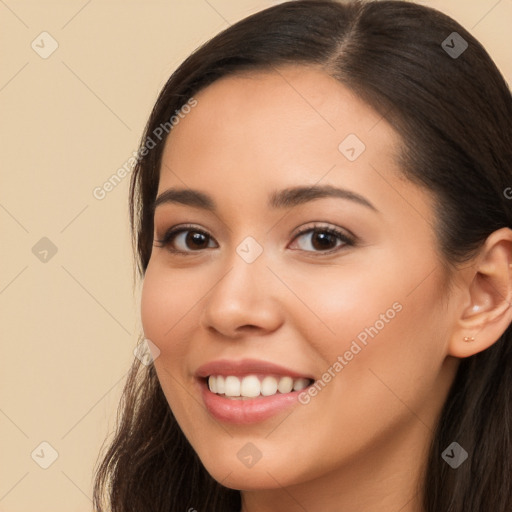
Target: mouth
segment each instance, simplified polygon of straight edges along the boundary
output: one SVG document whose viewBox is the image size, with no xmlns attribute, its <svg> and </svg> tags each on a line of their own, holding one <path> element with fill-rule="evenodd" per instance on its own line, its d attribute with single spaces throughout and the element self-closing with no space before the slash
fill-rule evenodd
<svg viewBox="0 0 512 512">
<path fill-rule="evenodd" d="M 210 375 L 205 380 L 210 392 L 229 399 L 240 400 L 262 397 L 268 397 L 280 394 L 288 394 L 295 391 L 299 392 L 311 385 L 314 381 L 311 379 L 303 377 L 296 378 L 289 376 L 254 374 L 244 376 L 228 375 Z"/>
<path fill-rule="evenodd" d="M 248 425 L 262 422 L 299 403 L 299 394 L 315 383 L 315 379 L 310 375 L 295 371 L 264 361 L 246 359 L 239 361 L 218 360 L 202 366 L 197 370 L 196 375 L 202 398 L 207 410 L 216 420 L 237 425 Z"/>
</svg>

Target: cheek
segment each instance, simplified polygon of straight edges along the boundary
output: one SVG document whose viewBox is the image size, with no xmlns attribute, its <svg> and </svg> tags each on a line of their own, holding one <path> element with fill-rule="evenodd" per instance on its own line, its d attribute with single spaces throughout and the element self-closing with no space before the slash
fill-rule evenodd
<svg viewBox="0 0 512 512">
<path fill-rule="evenodd" d="M 182 277 L 180 272 L 172 272 L 157 263 L 150 261 L 145 274 L 142 287 L 140 308 L 142 325 L 145 337 L 153 342 L 160 350 L 159 356 L 154 360 L 154 367 L 166 399 L 178 420 L 191 414 L 186 405 L 189 401 L 186 392 L 183 396 L 183 388 L 192 385 L 187 381 L 189 377 L 187 357 L 190 345 L 190 330 L 192 325 L 198 325 L 193 320 L 199 302 L 204 293 L 199 283 L 193 283 L 194 278 L 190 276 Z"/>
<path fill-rule="evenodd" d="M 397 285 L 397 280 L 391 272 L 384 273 L 376 271 L 361 271 L 361 266 L 349 265 L 339 265 L 330 267 L 326 266 L 310 269 L 298 268 L 286 271 L 283 280 L 288 283 L 300 301 L 295 298 L 289 299 L 287 308 L 291 308 L 294 323 L 310 344 L 327 359 L 331 360 L 350 348 L 352 340 L 358 339 L 363 343 L 378 332 L 383 332 L 402 315 L 404 294 Z"/>
<path fill-rule="evenodd" d="M 441 306 L 443 299 L 441 281 L 441 276 L 434 273 L 425 279 L 427 265 L 417 268 L 405 267 L 406 261 L 402 264 L 388 265 L 385 273 L 379 270 L 377 265 L 367 265 L 365 272 L 348 271 L 340 267 L 319 269 L 317 273 L 309 272 L 307 278 L 298 269 L 296 275 L 288 274 L 288 282 L 292 283 L 297 296 L 307 298 L 302 305 L 298 302 L 294 307 L 293 320 L 297 328 L 319 356 L 322 367 L 317 368 L 329 381 L 329 368 L 331 374 L 339 375 L 344 374 L 345 378 L 335 380 L 332 390 L 348 382 L 362 389 L 375 384 L 384 387 L 370 370 L 382 373 L 389 383 L 411 391 L 411 399 L 414 388 L 413 384 L 424 378 L 425 383 L 433 380 L 444 360 L 444 341 L 448 327 L 446 323 L 447 316 Z M 364 396 L 359 396 L 360 403 L 364 403 Z"/>
<path fill-rule="evenodd" d="M 168 340 L 180 339 L 182 333 L 190 318 L 197 312 L 201 299 L 205 294 L 197 277 L 190 273 L 172 272 L 150 261 L 144 277 L 141 295 L 141 319 L 145 337 L 157 344 L 162 352 L 168 350 Z"/>
<path fill-rule="evenodd" d="M 336 334 L 332 334 L 324 325 L 315 335 L 312 329 L 308 342 L 315 345 L 315 352 L 322 355 L 323 366 L 319 384 L 303 397 L 305 425 L 313 417 L 321 418 L 329 415 L 330 421 L 315 426 L 318 436 L 305 451 L 311 457 L 324 452 L 324 465 L 334 467 L 342 456 L 366 445 L 370 439 L 390 434 L 394 429 L 411 421 L 421 428 L 430 424 L 431 412 L 437 409 L 444 390 L 440 389 L 438 398 L 435 390 L 439 388 L 438 378 L 445 357 L 443 337 L 446 333 L 445 313 L 440 306 L 442 297 L 439 276 L 433 276 L 412 292 L 417 276 L 412 275 L 400 281 L 401 272 L 386 276 L 368 273 L 366 277 L 350 276 L 333 284 L 333 280 L 317 281 L 308 290 L 308 304 Z M 309 313 L 301 319 L 300 329 L 319 322 L 315 316 Z M 338 448 L 328 451 L 320 439 L 338 439 Z M 293 427 L 287 435 L 293 437 Z"/>
</svg>

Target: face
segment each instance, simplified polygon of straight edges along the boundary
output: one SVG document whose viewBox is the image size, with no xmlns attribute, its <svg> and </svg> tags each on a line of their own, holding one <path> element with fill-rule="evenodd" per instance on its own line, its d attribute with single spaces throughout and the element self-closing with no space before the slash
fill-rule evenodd
<svg viewBox="0 0 512 512">
<path fill-rule="evenodd" d="M 272 71 L 222 78 L 196 95 L 197 104 L 173 129 L 165 145 L 154 219 L 154 245 L 142 289 L 142 321 L 145 336 L 161 350 L 154 364 L 164 392 L 179 425 L 211 475 L 225 486 L 245 490 L 268 489 L 310 482 L 332 475 L 374 459 L 376 450 L 393 458 L 397 444 L 420 456 L 444 399 L 453 371 L 446 368 L 446 336 L 451 307 L 436 246 L 432 197 L 402 177 L 396 160 L 400 139 L 389 123 L 343 86 L 319 69 L 291 66 Z"/>
</svg>

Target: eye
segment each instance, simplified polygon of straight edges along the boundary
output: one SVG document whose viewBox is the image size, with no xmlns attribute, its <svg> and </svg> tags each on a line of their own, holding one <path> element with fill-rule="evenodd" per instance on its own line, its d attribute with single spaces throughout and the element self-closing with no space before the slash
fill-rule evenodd
<svg viewBox="0 0 512 512">
<path fill-rule="evenodd" d="M 350 236 L 339 230 L 331 227 L 315 225 L 301 230 L 294 237 L 291 244 L 293 250 L 293 244 L 298 245 L 298 249 L 307 252 L 317 252 L 325 254 L 335 252 L 345 246 L 351 246 L 355 245 L 355 237 Z M 174 253 L 185 255 L 201 251 L 205 249 L 218 247 L 213 238 L 206 232 L 194 226 L 187 225 L 172 228 L 167 231 L 161 239 L 155 241 L 155 245 L 159 247 L 165 248 Z"/>
<path fill-rule="evenodd" d="M 295 236 L 292 243 L 299 245 L 299 249 L 308 252 L 319 252 L 328 253 L 335 252 L 340 248 L 344 246 L 352 246 L 356 244 L 354 238 L 335 228 L 315 225 L 315 226 L 303 229 Z"/>
<path fill-rule="evenodd" d="M 217 247 L 210 235 L 204 231 L 193 226 L 179 226 L 181 227 L 170 228 L 165 234 L 162 239 L 154 241 L 156 246 L 168 248 L 171 252 L 183 254 L 189 254 L 192 252 L 197 252 L 208 248 Z"/>
</svg>

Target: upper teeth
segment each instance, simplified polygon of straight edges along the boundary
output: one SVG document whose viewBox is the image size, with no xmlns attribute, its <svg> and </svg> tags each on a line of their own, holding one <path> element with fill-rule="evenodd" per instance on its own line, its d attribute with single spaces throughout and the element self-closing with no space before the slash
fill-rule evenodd
<svg viewBox="0 0 512 512">
<path fill-rule="evenodd" d="M 223 394 L 228 397 L 245 397 L 270 396 L 278 393 L 289 393 L 292 391 L 299 391 L 307 387 L 310 383 L 309 379 L 303 378 L 294 379 L 288 376 L 277 378 L 270 376 L 266 376 L 261 380 L 255 375 L 249 375 L 242 378 L 235 376 L 212 375 L 208 379 L 209 390 L 217 394 Z"/>
</svg>

